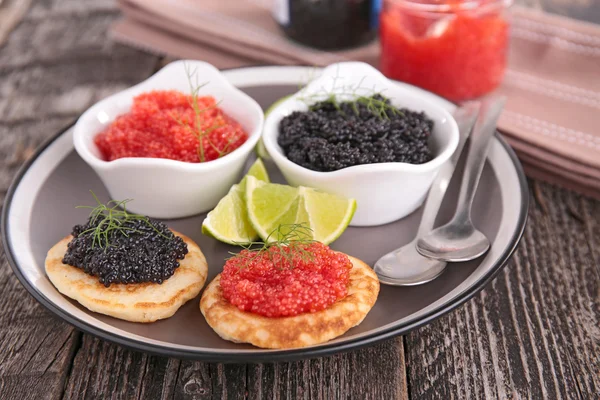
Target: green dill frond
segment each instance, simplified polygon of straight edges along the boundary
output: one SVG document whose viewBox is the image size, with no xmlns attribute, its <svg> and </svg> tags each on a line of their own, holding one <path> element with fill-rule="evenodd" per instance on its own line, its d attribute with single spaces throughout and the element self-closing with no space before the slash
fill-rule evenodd
<svg viewBox="0 0 600 400">
<path fill-rule="evenodd" d="M 340 83 L 340 78 L 337 73 L 332 79 L 332 86 L 330 90 L 323 87 L 313 93 L 300 93 L 297 99 L 308 105 L 309 110 L 315 110 L 320 103 L 331 103 L 338 112 L 345 114 L 341 106 L 344 103 L 349 104 L 354 113 L 358 115 L 359 111 L 358 106 L 360 104 L 365 106 L 369 112 L 381 119 L 389 119 L 391 115 L 403 115 L 403 113 L 390 103 L 389 99 L 383 96 L 383 91 L 370 88 L 364 87 L 364 82 L 366 77 L 361 78 L 357 83 L 345 85 Z"/>
<path fill-rule="evenodd" d="M 90 228 L 80 233 L 80 235 L 90 235 L 93 237 L 92 244 L 92 249 L 97 245 L 101 248 L 107 249 L 110 245 L 110 238 L 113 233 L 122 235 L 128 238 L 131 233 L 139 233 L 139 231 L 132 227 L 131 223 L 137 221 L 142 221 L 155 230 L 160 235 L 165 238 L 170 239 L 153 225 L 147 216 L 128 212 L 126 208 L 127 203 L 133 200 L 129 199 L 119 201 L 111 200 L 104 204 L 101 202 L 92 190 L 89 190 L 98 205 L 94 206 L 78 206 L 75 208 L 84 208 L 91 209 L 89 217 L 89 222 Z"/>
<path fill-rule="evenodd" d="M 206 157 L 204 153 L 204 146 L 205 142 L 217 152 L 219 158 L 227 154 L 227 147 L 221 151 L 212 143 L 209 134 L 225 125 L 216 123 L 204 129 L 205 120 L 204 115 L 208 112 L 217 108 L 221 104 L 222 100 L 217 101 L 214 105 L 203 107 L 200 106 L 199 97 L 200 90 L 208 84 L 208 82 L 200 83 L 197 72 L 197 68 L 192 68 L 188 63 L 184 63 L 185 70 L 190 90 L 190 106 L 194 112 L 193 124 L 181 120 L 176 115 L 172 115 L 173 119 L 181 126 L 185 128 L 192 134 L 197 137 L 199 141 L 198 150 L 198 155 L 200 162 L 206 161 Z"/>
<path fill-rule="evenodd" d="M 311 228 L 302 222 L 301 224 L 281 224 L 269 234 L 264 242 L 253 242 L 242 246 L 246 252 L 236 253 L 230 253 L 233 258 L 242 258 L 244 261 L 241 268 L 248 266 L 264 254 L 268 254 L 269 259 L 274 265 L 280 269 L 293 269 L 296 261 L 310 262 L 315 256 L 305 248 L 316 241 L 312 239 L 313 237 L 313 232 Z"/>
</svg>

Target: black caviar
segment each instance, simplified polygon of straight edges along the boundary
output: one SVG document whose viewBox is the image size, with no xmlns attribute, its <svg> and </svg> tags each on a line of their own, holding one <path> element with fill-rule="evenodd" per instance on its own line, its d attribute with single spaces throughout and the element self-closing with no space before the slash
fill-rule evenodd
<svg viewBox="0 0 600 400">
<path fill-rule="evenodd" d="M 331 101 L 318 102 L 310 107 L 308 111 L 294 112 L 280 121 L 278 142 L 287 157 L 293 162 L 311 170 L 327 172 L 362 164 L 393 162 L 402 162 L 414 164 L 420 164 L 430 161 L 433 157 L 428 142 L 435 123 L 422 112 L 415 112 L 404 108 L 400 109 L 394 108 L 386 97 L 375 95 L 368 98 L 362 98 L 358 101 L 335 103 Z"/>
<path fill-rule="evenodd" d="M 174 235 L 164 223 L 150 219 L 134 219 L 124 222 L 121 230 L 111 230 L 108 234 L 108 246 L 103 238 L 94 240 L 94 232 L 103 218 L 90 218 L 85 225 L 75 225 L 72 232 L 73 238 L 68 245 L 68 249 L 61 262 L 81 269 L 88 274 L 99 278 L 99 281 L 107 287 L 114 283 L 122 283 L 127 284 L 148 282 L 161 283 L 173 275 L 176 269 L 180 265 L 178 260 L 183 259 L 188 252 L 187 245 L 181 238 Z"/>
</svg>

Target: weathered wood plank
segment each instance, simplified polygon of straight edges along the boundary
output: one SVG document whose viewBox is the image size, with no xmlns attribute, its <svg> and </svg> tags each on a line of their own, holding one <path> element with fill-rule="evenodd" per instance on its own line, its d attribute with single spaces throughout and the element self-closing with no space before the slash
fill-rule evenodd
<svg viewBox="0 0 600 400">
<path fill-rule="evenodd" d="M 101 5 L 89 1 L 83 8 L 81 2 L 39 1 L 34 3 L 23 21 L 12 34 L 0 53 L 0 201 L 2 201 L 17 169 L 32 153 L 34 148 L 73 119 L 98 99 L 149 76 L 156 64 L 158 58 L 125 47 L 112 45 L 105 38 L 107 28 L 117 15 L 116 5 L 112 2 Z M 6 263 L 3 249 L 0 249 L 0 365 L 0 399 L 56 399 L 62 397 L 74 354 L 81 340 L 81 333 L 50 315 L 22 288 Z M 135 364 L 122 366 L 128 373 L 118 378 L 121 385 L 130 387 L 129 392 L 137 390 L 140 383 L 129 380 L 128 376 L 136 376 Z"/>
<path fill-rule="evenodd" d="M 290 363 L 248 365 L 248 386 L 250 399 L 284 399 L 293 398 L 322 400 L 347 398 L 368 399 L 408 399 L 404 370 L 404 357 L 402 339 L 398 338 L 356 351 L 321 358 Z"/>
<path fill-rule="evenodd" d="M 35 2 L 26 17 L 12 34 L 0 53 L 0 199 L 1 201 L 22 159 L 15 159 L 14 154 L 17 148 L 33 149 L 99 99 L 138 82 L 151 74 L 158 62 L 158 57 L 113 43 L 107 37 L 107 31 L 110 25 L 118 16 L 118 11 L 114 2 L 90 2 L 46 0 Z"/>
<path fill-rule="evenodd" d="M 455 312 L 406 337 L 410 393 L 412 398 L 550 398 L 554 399 L 571 398 L 591 399 L 600 397 L 600 272 L 598 262 L 600 243 L 600 202 L 584 198 L 573 193 L 545 184 L 537 183 L 544 206 L 533 202 L 523 242 L 507 269 L 479 295 Z"/>
<path fill-rule="evenodd" d="M 83 343 L 77 352 L 65 392 L 65 399 L 92 399 L 101 398 L 122 399 L 141 398 L 145 399 L 168 398 L 185 400 L 198 399 L 294 399 L 321 400 L 355 398 L 369 400 L 390 399 L 407 399 L 402 338 L 393 339 L 371 347 L 352 352 L 322 358 L 285 363 L 249 364 L 232 364 L 206 363 L 152 356 L 123 348 L 83 334 Z"/>
<path fill-rule="evenodd" d="M 173 398 L 175 383 L 180 362 L 176 360 L 150 356 L 143 353 L 133 352 L 121 347 L 101 340 L 88 335 L 83 335 L 83 342 L 75 357 L 64 395 L 64 399 L 102 399 Z"/>
<path fill-rule="evenodd" d="M 0 247 L 0 350 L 0 398 L 5 399 L 37 398 L 42 399 L 55 399 L 61 396 L 72 356 L 79 339 L 79 334 L 69 326 L 56 320 L 30 297 L 16 280 L 7 264 L 3 251 Z"/>
</svg>

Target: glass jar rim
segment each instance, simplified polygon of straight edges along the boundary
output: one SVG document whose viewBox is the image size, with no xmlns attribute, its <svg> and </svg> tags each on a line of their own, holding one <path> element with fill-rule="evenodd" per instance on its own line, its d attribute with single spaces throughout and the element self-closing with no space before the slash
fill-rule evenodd
<svg viewBox="0 0 600 400">
<path fill-rule="evenodd" d="M 453 13 L 465 11 L 482 11 L 482 9 L 507 8 L 511 6 L 514 0 L 493 0 L 489 1 L 475 0 L 469 0 L 458 2 L 454 2 L 453 4 L 445 3 L 424 3 L 417 0 L 384 0 L 396 6 L 402 7 L 410 10 L 431 13 Z"/>
</svg>

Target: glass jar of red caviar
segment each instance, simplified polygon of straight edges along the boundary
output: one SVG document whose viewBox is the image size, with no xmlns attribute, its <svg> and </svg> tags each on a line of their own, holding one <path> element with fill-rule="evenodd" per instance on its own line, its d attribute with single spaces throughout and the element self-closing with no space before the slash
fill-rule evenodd
<svg viewBox="0 0 600 400">
<path fill-rule="evenodd" d="M 509 24 L 507 18 L 507 9 L 513 0 L 384 0 L 383 8 L 380 17 L 381 71 L 390 78 L 410 83 L 434 92 L 453 101 L 459 101 L 476 98 L 493 90 L 500 84 L 505 70 L 508 47 Z"/>
</svg>

